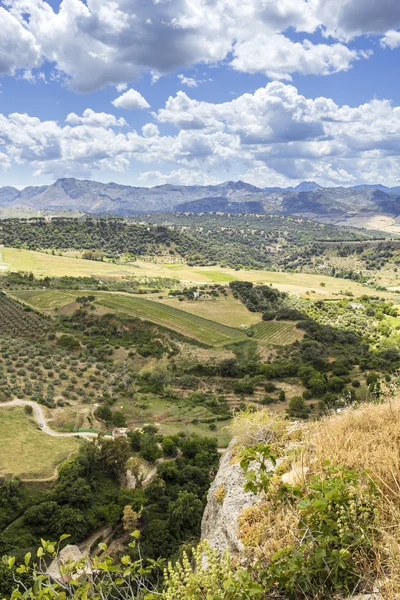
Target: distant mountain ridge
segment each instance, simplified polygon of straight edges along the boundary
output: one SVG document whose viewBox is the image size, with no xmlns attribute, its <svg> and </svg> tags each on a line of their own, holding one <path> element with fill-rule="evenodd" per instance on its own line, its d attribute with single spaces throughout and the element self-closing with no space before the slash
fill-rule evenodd
<svg viewBox="0 0 400 600">
<path fill-rule="evenodd" d="M 153 187 L 138 187 L 70 178 L 63 178 L 48 186 L 30 186 L 21 190 L 8 186 L 0 188 L 0 208 L 15 209 L 29 209 L 39 211 L 79 210 L 86 213 L 108 213 L 122 215 L 130 215 L 154 212 L 230 212 L 234 213 L 287 214 L 335 215 L 365 212 L 378 212 L 393 215 L 400 215 L 400 186 L 391 188 L 380 185 L 360 185 L 347 188 L 343 187 L 325 188 L 312 181 L 305 181 L 294 187 L 284 188 L 273 187 L 267 188 L 260 188 L 242 181 L 228 181 L 217 185 L 199 186 L 187 186 L 167 184 Z"/>
</svg>

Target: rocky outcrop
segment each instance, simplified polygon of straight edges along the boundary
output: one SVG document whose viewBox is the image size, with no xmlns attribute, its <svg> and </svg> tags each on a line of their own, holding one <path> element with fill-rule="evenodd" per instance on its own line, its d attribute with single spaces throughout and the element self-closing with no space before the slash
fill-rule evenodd
<svg viewBox="0 0 400 600">
<path fill-rule="evenodd" d="M 245 477 L 238 461 L 234 461 L 234 453 L 235 441 L 233 439 L 221 460 L 219 469 L 216 477 L 210 488 L 207 499 L 207 503 L 202 522 L 201 537 L 209 542 L 211 546 L 221 552 L 228 549 L 235 554 L 244 549 L 238 534 L 238 518 L 244 509 L 252 506 L 258 502 L 260 498 L 251 493 L 244 491 Z"/>
<path fill-rule="evenodd" d="M 79 563 L 88 557 L 80 551 L 79 546 L 73 545 L 66 545 L 60 552 L 57 558 L 53 560 L 48 568 L 47 573 L 51 579 L 57 581 L 69 579 L 69 576 L 61 573 L 60 569 L 69 569 L 73 568 L 75 574 L 86 573 L 86 574 L 91 573 L 91 569 L 87 561 L 78 568 L 75 568 L 76 563 L 81 564 Z"/>
</svg>

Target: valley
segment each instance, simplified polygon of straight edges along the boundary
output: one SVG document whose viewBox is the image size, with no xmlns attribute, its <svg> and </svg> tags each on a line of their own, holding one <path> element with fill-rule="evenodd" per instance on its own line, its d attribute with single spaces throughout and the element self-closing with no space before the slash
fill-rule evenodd
<svg viewBox="0 0 400 600">
<path fill-rule="evenodd" d="M 396 384 L 400 360 L 400 298 L 397 291 L 400 243 L 370 230 L 336 227 L 297 217 L 240 215 L 185 215 L 172 213 L 137 219 L 104 218 L 4 219 L 0 224 L 0 436 L 13 449 L 0 457 L 0 544 L 2 552 L 20 555 L 33 550 L 44 534 L 55 538 L 69 532 L 75 545 L 106 529 L 112 545 L 127 550 L 127 527 L 139 529 L 143 551 L 152 559 L 176 557 L 183 545 L 198 539 L 206 495 L 221 455 L 230 444 L 239 421 L 260 414 L 281 422 L 313 423 L 336 411 L 383 400 L 387 387 Z M 13 509 L 7 507 L 10 485 L 13 489 Z"/>
</svg>

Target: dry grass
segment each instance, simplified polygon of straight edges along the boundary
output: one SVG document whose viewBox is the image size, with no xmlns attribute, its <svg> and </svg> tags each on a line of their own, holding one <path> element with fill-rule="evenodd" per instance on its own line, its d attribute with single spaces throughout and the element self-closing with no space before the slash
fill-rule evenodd
<svg viewBox="0 0 400 600">
<path fill-rule="evenodd" d="M 245 411 L 238 413 L 230 427 L 231 436 L 237 440 L 237 446 L 248 446 L 262 443 L 281 446 L 284 440 L 287 436 L 286 428 L 287 424 L 281 417 L 272 415 L 267 410 L 261 410 L 257 411 Z"/>
<path fill-rule="evenodd" d="M 376 547 L 376 558 L 374 568 L 381 592 L 387 600 L 394 598 L 400 589 L 400 398 L 396 397 L 380 405 L 367 404 L 357 409 L 348 409 L 342 414 L 329 417 L 318 423 L 312 424 L 308 431 L 306 446 L 302 460 L 310 465 L 310 472 L 318 473 L 325 461 L 349 467 L 359 471 L 365 470 L 368 476 L 375 484 L 379 493 L 377 502 L 379 534 Z"/>
<path fill-rule="evenodd" d="M 367 470 L 385 498 L 392 500 L 400 501 L 400 397 L 381 405 L 367 404 L 357 409 L 348 409 L 344 413 L 325 419 L 310 426 L 306 452 L 312 455 L 317 461 L 312 465 L 313 469 L 318 469 L 323 462 L 328 460 L 334 464 L 346 465 L 351 468 Z"/>
<path fill-rule="evenodd" d="M 245 556 L 251 563 L 268 564 L 274 552 L 296 541 L 298 534 L 298 515 L 292 506 L 276 504 L 276 492 L 281 485 L 282 472 L 296 469 L 304 474 L 304 481 L 297 484 L 306 490 L 307 483 L 313 475 L 325 478 L 324 466 L 327 461 L 332 465 L 348 467 L 360 473 L 360 498 L 364 493 L 366 481 L 373 480 L 377 491 L 377 535 L 374 541 L 374 560 L 363 561 L 360 556 L 359 566 L 365 581 L 370 581 L 369 587 L 377 586 L 384 600 L 399 600 L 400 580 L 400 396 L 396 395 L 381 404 L 366 404 L 356 408 L 349 408 L 339 414 L 334 414 L 319 421 L 300 426 L 290 426 L 279 418 L 273 418 L 264 410 L 253 413 L 242 413 L 236 418 L 232 427 L 233 434 L 237 436 L 241 445 L 248 445 L 261 442 L 272 443 L 276 448 L 285 447 L 283 460 L 271 482 L 270 490 L 262 504 L 247 510 L 241 515 L 239 526 L 240 535 L 245 547 Z"/>
</svg>

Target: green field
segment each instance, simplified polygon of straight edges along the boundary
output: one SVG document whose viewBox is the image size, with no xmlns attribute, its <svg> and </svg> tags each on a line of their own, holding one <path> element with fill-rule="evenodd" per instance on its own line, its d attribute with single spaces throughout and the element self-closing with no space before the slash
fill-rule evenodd
<svg viewBox="0 0 400 600">
<path fill-rule="evenodd" d="M 126 275 L 138 277 L 175 277 L 186 284 L 194 284 L 227 283 L 234 280 L 249 281 L 256 283 L 266 283 L 271 284 L 283 291 L 304 296 L 312 293 L 314 298 L 328 298 L 340 296 L 343 292 L 350 292 L 357 296 L 364 294 L 371 295 L 377 295 L 377 291 L 364 286 L 356 282 L 327 276 L 304 273 L 295 273 L 275 272 L 259 270 L 236 270 L 232 268 L 217 267 L 193 267 L 183 264 L 164 264 L 139 260 L 130 264 L 115 264 L 108 262 L 98 262 L 67 256 L 58 256 L 29 250 L 9 248 L 2 248 L 0 258 L 0 271 L 26 271 L 31 272 L 38 276 L 49 276 L 53 277 L 68 276 L 94 276 L 106 279 L 119 279 Z M 395 297 L 389 292 L 378 292 L 381 297 Z"/>
<path fill-rule="evenodd" d="M 79 294 L 79 291 L 49 291 L 36 290 L 32 291 L 20 291 L 13 294 L 12 295 L 39 310 L 44 311 L 48 311 L 65 306 L 74 301 Z"/>
<path fill-rule="evenodd" d="M 230 294 L 226 297 L 222 295 L 211 300 L 196 300 L 198 301 L 185 300 L 181 301 L 175 297 L 167 297 L 160 299 L 155 298 L 153 294 L 154 301 L 182 310 L 189 313 L 203 317 L 230 327 L 250 326 L 260 321 L 262 316 L 258 313 L 250 312 L 240 300 L 236 299 Z"/>
<path fill-rule="evenodd" d="M 195 405 L 184 399 L 166 399 L 154 395 L 146 398 L 142 397 L 135 402 L 122 401 L 123 411 L 128 420 L 128 424 L 132 429 L 149 424 L 156 424 L 163 435 L 173 435 L 183 431 L 188 435 L 195 434 L 201 436 L 217 437 L 219 446 L 225 446 L 229 443 L 230 439 L 228 430 L 229 420 L 216 422 L 216 430 L 212 432 L 209 428 L 209 423 L 201 422 L 202 419 L 211 419 L 216 418 L 214 414 L 206 408 L 200 405 Z M 193 420 L 198 421 L 193 424 Z"/>
<path fill-rule="evenodd" d="M 78 442 L 75 438 L 63 438 L 49 436 L 38 429 L 34 421 L 24 413 L 24 409 L 19 407 L 11 408 L 0 408 L 0 437 L 2 444 L 2 451 L 0 455 L 0 477 L 9 474 L 23 478 L 35 479 L 50 478 L 55 474 L 57 466 L 77 450 Z"/>
<path fill-rule="evenodd" d="M 174 330 L 184 335 L 198 340 L 209 345 L 218 345 L 246 339 L 246 335 L 238 329 L 232 328 L 196 315 L 191 314 L 173 307 L 150 300 L 127 295 L 117 294 L 102 294 L 96 294 L 96 303 L 111 309 L 115 312 L 119 312 L 151 321 Z"/>
<path fill-rule="evenodd" d="M 271 345 L 286 345 L 294 343 L 297 340 L 302 338 L 302 332 L 296 328 L 295 323 L 291 323 L 275 321 L 266 321 L 257 324 L 252 329 L 255 333 L 254 337 L 258 340 Z"/>
</svg>

